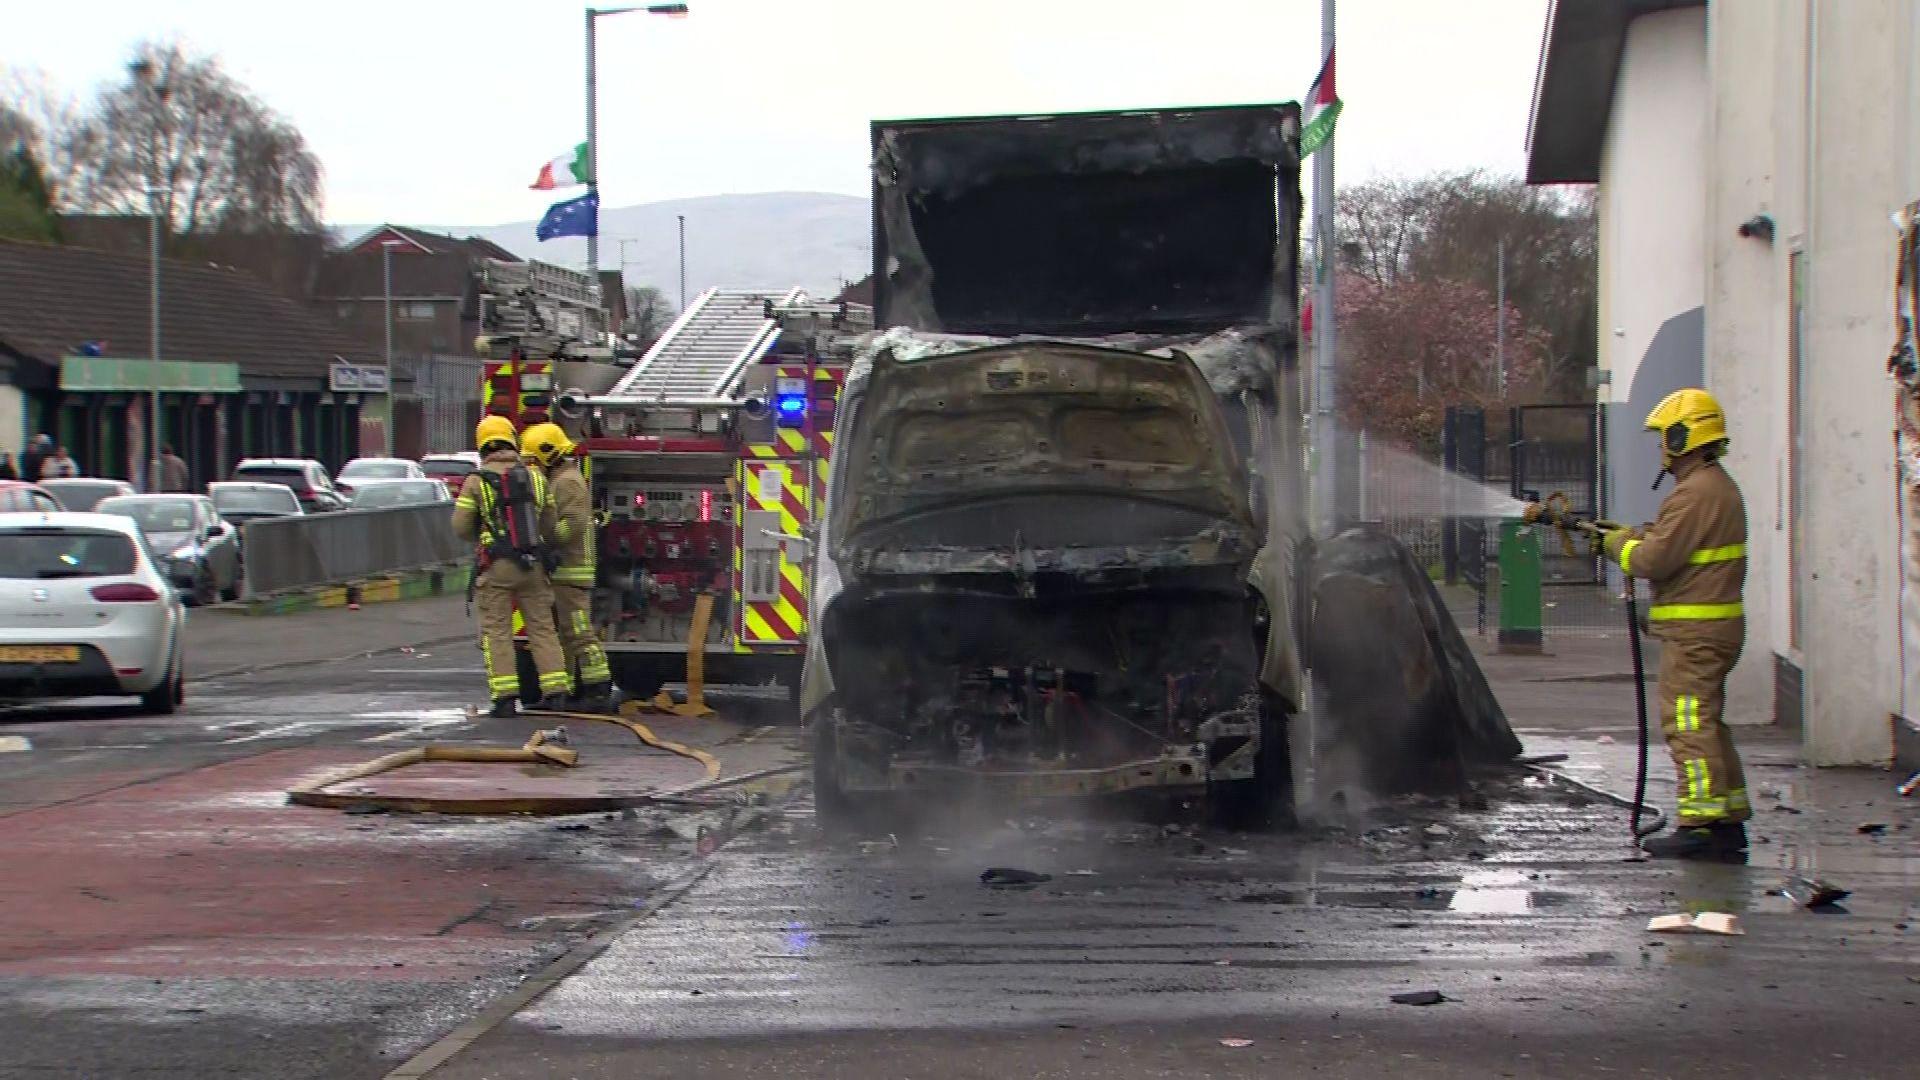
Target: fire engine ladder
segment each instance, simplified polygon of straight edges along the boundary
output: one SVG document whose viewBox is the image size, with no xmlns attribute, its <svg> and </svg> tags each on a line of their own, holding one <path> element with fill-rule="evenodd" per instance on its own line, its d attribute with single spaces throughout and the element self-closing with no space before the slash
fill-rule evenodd
<svg viewBox="0 0 1920 1080">
<path fill-rule="evenodd" d="M 783 308 L 806 300 L 799 288 L 778 292 L 762 290 L 713 288 L 701 293 L 625 376 L 610 390 L 609 395 L 658 400 L 705 400 L 728 396 L 746 367 L 769 352 L 781 329 L 777 320 L 769 317 L 768 304 Z"/>
</svg>

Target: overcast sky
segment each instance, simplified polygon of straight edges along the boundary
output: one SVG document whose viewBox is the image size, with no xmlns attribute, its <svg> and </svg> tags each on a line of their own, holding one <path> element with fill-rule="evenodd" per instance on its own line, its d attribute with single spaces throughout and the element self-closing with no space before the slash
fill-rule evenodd
<svg viewBox="0 0 1920 1080">
<path fill-rule="evenodd" d="M 1316 0 L 692 0 L 686 20 L 633 14 L 599 18 L 600 154 L 604 205 L 615 206 L 697 195 L 792 190 L 865 194 L 866 121 L 889 117 L 1296 100 L 1317 68 L 1320 3 Z M 132 44 L 142 37 L 173 37 L 210 54 L 304 132 L 326 167 L 327 220 L 486 224 L 537 217 L 551 198 L 526 188 L 541 164 L 584 138 L 583 6 L 574 0 L 341 0 L 308 4 L 267 0 L 90 0 L 84 5 L 7 3 L 0 66 L 38 68 L 57 88 L 77 95 L 119 77 Z M 1339 172 L 1348 181 L 1378 174 L 1475 167 L 1518 173 L 1547 0 L 1345 0 L 1341 5 Z"/>
</svg>

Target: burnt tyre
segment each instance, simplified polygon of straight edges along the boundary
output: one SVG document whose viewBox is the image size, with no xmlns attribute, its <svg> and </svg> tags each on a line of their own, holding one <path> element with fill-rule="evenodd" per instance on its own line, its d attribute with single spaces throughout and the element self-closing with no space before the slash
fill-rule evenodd
<svg viewBox="0 0 1920 1080">
<path fill-rule="evenodd" d="M 1209 796 L 1209 816 L 1216 827 L 1240 831 L 1264 831 L 1291 827 L 1295 823 L 1291 766 L 1287 738 L 1290 718 L 1277 703 L 1268 702 L 1262 711 L 1258 744 L 1250 753 L 1254 769 L 1252 777 L 1216 782 Z"/>
<path fill-rule="evenodd" d="M 811 732 L 812 778 L 816 823 L 821 832 L 828 837 L 843 837 L 853 832 L 856 818 L 853 802 L 844 788 L 840 772 L 834 724 L 831 718 L 821 718 L 813 723 Z"/>
</svg>

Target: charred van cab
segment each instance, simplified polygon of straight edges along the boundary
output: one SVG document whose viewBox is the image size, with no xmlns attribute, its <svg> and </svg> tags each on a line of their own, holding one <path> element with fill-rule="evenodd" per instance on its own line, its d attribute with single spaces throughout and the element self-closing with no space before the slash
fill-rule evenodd
<svg viewBox="0 0 1920 1080">
<path fill-rule="evenodd" d="M 1269 806 L 1284 784 L 1284 726 L 1273 691 L 1260 683 L 1265 654 L 1254 629 L 1265 602 L 1248 583 L 1263 540 L 1229 427 L 1205 376 L 1185 354 L 1159 355 L 1060 341 L 1024 341 L 970 348 L 895 338 L 856 364 L 842 399 L 839 440 L 821 543 L 817 601 L 824 614 L 806 669 L 803 702 L 817 737 L 816 799 L 828 819 L 866 794 L 963 789 L 998 796 L 1088 796 L 1150 788 L 1223 798 L 1243 815 Z"/>
</svg>

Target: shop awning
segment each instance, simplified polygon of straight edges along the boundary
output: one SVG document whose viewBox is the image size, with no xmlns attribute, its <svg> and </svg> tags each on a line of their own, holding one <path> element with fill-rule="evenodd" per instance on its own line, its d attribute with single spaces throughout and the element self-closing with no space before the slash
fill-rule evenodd
<svg viewBox="0 0 1920 1080">
<path fill-rule="evenodd" d="M 233 363 L 105 357 L 65 356 L 61 361 L 59 388 L 70 392 L 144 392 L 156 389 L 170 393 L 241 393 L 239 366 Z"/>
</svg>

